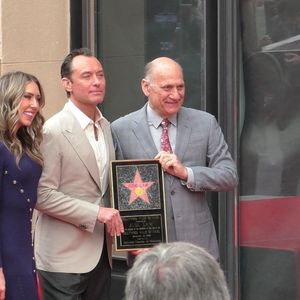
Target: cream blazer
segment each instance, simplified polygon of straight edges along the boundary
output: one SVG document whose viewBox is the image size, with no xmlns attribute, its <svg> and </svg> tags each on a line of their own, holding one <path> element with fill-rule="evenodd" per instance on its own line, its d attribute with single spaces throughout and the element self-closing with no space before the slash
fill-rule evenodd
<svg viewBox="0 0 300 300">
<path fill-rule="evenodd" d="M 42 151 L 44 159 L 44 166 L 38 189 L 38 200 L 36 208 L 38 213 L 34 236 L 36 264 L 38 269 L 47 271 L 73 273 L 83 273 L 91 271 L 97 264 L 101 256 L 105 230 L 104 225 L 97 222 L 97 217 L 99 206 L 110 207 L 109 188 L 102 194 L 99 173 L 93 150 L 84 132 L 75 118 L 66 105 L 62 110 L 47 121 L 44 127 L 44 137 L 42 145 Z M 109 124 L 106 119 L 102 127 L 110 161 L 115 158 L 113 144 Z M 106 240 L 111 264 L 111 237 L 106 233 Z"/>
</svg>

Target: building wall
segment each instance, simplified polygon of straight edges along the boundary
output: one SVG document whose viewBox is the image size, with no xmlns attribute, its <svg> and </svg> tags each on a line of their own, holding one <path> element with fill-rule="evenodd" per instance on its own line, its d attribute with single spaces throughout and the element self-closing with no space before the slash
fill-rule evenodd
<svg viewBox="0 0 300 300">
<path fill-rule="evenodd" d="M 0 74 L 14 70 L 19 70 L 31 73 L 38 77 L 42 84 L 46 95 L 46 105 L 44 109 L 44 114 L 46 119 L 62 108 L 66 100 L 65 94 L 60 83 L 60 66 L 63 59 L 69 50 L 70 40 L 69 0 L 0 0 Z"/>
<path fill-rule="evenodd" d="M 127 113 L 135 110 L 141 107 L 144 98 L 140 86 L 140 82 L 143 75 L 145 60 L 145 6 L 144 1 L 136 0 L 127 1 L 111 0 L 106 0 L 101 3 L 102 14 L 100 20 L 98 41 L 107 82 L 105 99 L 103 107 L 104 115 L 111 121 Z"/>
</svg>

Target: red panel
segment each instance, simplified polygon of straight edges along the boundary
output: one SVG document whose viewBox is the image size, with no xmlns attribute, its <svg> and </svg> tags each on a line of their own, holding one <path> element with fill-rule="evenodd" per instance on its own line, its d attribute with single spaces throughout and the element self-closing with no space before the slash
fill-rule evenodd
<svg viewBox="0 0 300 300">
<path fill-rule="evenodd" d="M 241 245 L 274 248 L 300 250 L 300 197 L 287 197 L 285 198 L 259 199 L 243 200 L 240 203 L 240 241 Z"/>
</svg>

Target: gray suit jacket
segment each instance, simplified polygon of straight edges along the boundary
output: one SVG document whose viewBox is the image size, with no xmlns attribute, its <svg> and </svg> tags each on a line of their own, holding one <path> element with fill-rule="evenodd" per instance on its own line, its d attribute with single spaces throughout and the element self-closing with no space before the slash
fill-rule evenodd
<svg viewBox="0 0 300 300">
<path fill-rule="evenodd" d="M 237 173 L 235 164 L 230 154 L 219 125 L 213 116 L 203 111 L 182 107 L 178 113 L 176 147 L 176 154 L 178 158 L 186 167 L 190 167 L 193 171 L 195 179 L 195 185 L 190 189 L 180 180 L 165 173 L 165 186 L 168 226 L 175 227 L 175 240 L 189 242 L 206 248 L 214 257 L 218 258 L 219 254 L 217 240 L 214 226 L 210 211 L 204 193 L 206 191 L 229 191 L 237 185 Z M 113 122 L 111 126 L 116 149 L 116 159 L 141 159 L 154 158 L 158 151 L 152 138 L 147 121 L 146 104 L 143 108 Z"/>
<path fill-rule="evenodd" d="M 104 197 L 102 195 L 99 172 L 93 150 L 84 132 L 66 105 L 62 110 L 47 121 L 44 127 L 44 139 L 42 145 L 42 151 L 44 159 L 44 166 L 38 189 L 38 197 L 37 208 L 39 212 L 35 230 L 35 252 L 37 268 L 45 271 L 75 273 L 84 273 L 93 269 L 100 259 L 104 237 L 104 225 L 97 222 L 97 217 L 99 206 L 110 206 L 109 189 L 103 193 Z M 105 120 L 102 125 L 104 135 L 110 160 L 115 158 L 109 123 Z M 111 258 L 111 239 L 107 234 L 107 241 L 109 257 Z"/>
</svg>

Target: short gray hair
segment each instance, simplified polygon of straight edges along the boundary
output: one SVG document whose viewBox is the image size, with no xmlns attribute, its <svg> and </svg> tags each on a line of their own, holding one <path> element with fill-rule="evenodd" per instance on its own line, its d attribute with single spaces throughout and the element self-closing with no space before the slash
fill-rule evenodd
<svg viewBox="0 0 300 300">
<path fill-rule="evenodd" d="M 125 292 L 126 300 L 202 300 L 230 300 L 230 297 L 224 275 L 219 265 L 215 259 L 203 249 L 190 243 L 179 242 L 159 244 L 148 251 L 138 255 L 132 267 L 128 272 Z"/>
</svg>

